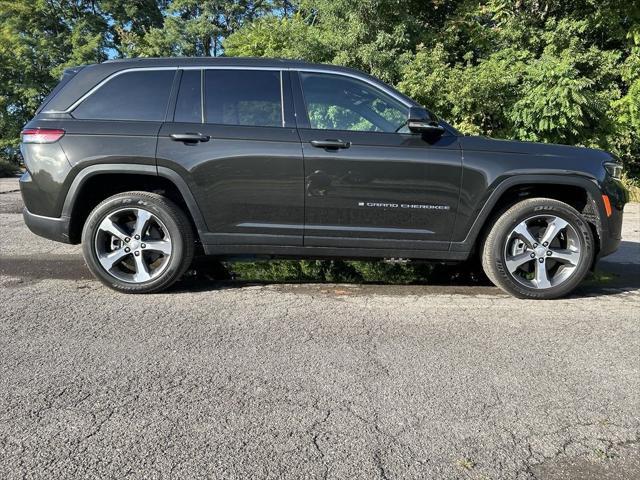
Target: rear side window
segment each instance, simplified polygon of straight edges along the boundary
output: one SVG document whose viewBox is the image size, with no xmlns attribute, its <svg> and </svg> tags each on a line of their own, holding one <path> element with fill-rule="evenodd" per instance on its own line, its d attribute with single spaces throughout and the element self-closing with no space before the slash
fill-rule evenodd
<svg viewBox="0 0 640 480">
<path fill-rule="evenodd" d="M 174 70 L 161 70 L 159 71 L 137 71 L 120 74 L 108 81 L 83 101 L 72 113 L 75 118 L 84 119 L 115 120 L 163 121 L 167 106 L 175 72 Z"/>
<path fill-rule="evenodd" d="M 283 123 L 282 115 L 281 76 L 279 71 L 253 70 L 223 70 L 214 69 L 205 71 L 205 104 L 206 122 L 213 124 L 277 127 L 282 127 Z"/>
<path fill-rule="evenodd" d="M 202 123 L 202 103 L 201 80 L 202 71 L 198 70 L 185 70 L 182 74 L 180 87 L 176 102 L 174 117 L 174 122 Z"/>
</svg>

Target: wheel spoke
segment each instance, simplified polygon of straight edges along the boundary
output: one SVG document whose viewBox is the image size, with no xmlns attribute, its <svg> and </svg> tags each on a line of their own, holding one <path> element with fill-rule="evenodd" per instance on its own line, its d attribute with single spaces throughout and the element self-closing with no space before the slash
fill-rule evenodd
<svg viewBox="0 0 640 480">
<path fill-rule="evenodd" d="M 521 239 L 525 241 L 525 242 L 529 248 L 535 248 L 532 246 L 538 242 L 533 236 L 529 230 L 527 225 L 524 221 L 515 228 L 513 232 L 518 235 Z"/>
<path fill-rule="evenodd" d="M 152 217 L 152 213 L 142 209 L 138 209 L 135 211 L 136 215 L 136 221 L 133 235 L 139 235 L 142 239 L 148 227 L 150 221 Z"/>
<path fill-rule="evenodd" d="M 540 243 L 545 243 L 546 241 L 549 245 L 561 231 L 568 226 L 568 222 L 558 217 L 553 217 L 553 220 L 549 222 Z"/>
<path fill-rule="evenodd" d="M 98 258 L 103 267 L 108 271 L 110 270 L 117 264 L 125 257 L 130 254 L 126 252 L 121 248 L 110 253 L 101 255 Z"/>
<path fill-rule="evenodd" d="M 172 247 L 171 241 L 167 240 L 161 240 L 157 241 L 146 241 L 145 244 L 146 245 L 145 250 L 159 252 L 167 256 L 171 255 Z"/>
<path fill-rule="evenodd" d="M 136 271 L 133 278 L 137 282 L 143 282 L 148 281 L 151 277 L 147 266 L 143 258 L 143 254 L 138 256 L 134 256 Z"/>
<path fill-rule="evenodd" d="M 124 241 L 128 236 L 124 231 L 109 218 L 108 217 L 103 220 L 98 228 L 102 231 L 104 231 L 116 237 L 124 242 Z"/>
<path fill-rule="evenodd" d="M 559 250 L 553 250 L 550 258 L 560 261 L 564 263 L 568 263 L 572 265 L 577 266 L 580 258 L 580 254 L 579 252 L 567 249 L 563 249 Z"/>
<path fill-rule="evenodd" d="M 536 261 L 535 264 L 536 265 L 535 272 L 535 280 L 537 288 L 547 288 L 551 287 L 551 285 L 546 267 L 546 262 L 540 262 Z"/>
<path fill-rule="evenodd" d="M 505 261 L 509 272 L 513 273 L 521 266 L 532 260 L 532 259 L 529 253 L 523 253 L 509 257 Z"/>
</svg>

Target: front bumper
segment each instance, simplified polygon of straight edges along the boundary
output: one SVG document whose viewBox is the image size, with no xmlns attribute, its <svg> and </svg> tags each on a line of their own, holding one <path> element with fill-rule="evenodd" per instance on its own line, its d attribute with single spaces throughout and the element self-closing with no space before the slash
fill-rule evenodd
<svg viewBox="0 0 640 480">
<path fill-rule="evenodd" d="M 600 210 L 602 222 L 602 230 L 600 233 L 600 250 L 597 258 L 602 258 L 615 252 L 618 248 L 622 239 L 622 228 L 624 207 L 629 199 L 628 193 L 620 181 L 611 178 L 607 178 L 602 187 L 602 193 L 608 197 L 611 208 L 611 215 L 606 215 L 606 209 L 603 204 Z M 599 199 L 601 203 L 603 199 Z"/>
<path fill-rule="evenodd" d="M 23 210 L 23 216 L 25 223 L 30 230 L 35 234 L 51 240 L 66 243 L 70 243 L 69 234 L 70 218 L 65 216 L 59 218 L 42 216 L 31 213 L 26 207 Z"/>
</svg>

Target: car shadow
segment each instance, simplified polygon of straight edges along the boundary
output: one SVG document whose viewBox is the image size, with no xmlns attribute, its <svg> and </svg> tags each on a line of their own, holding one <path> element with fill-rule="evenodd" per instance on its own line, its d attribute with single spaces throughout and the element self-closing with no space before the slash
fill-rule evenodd
<svg viewBox="0 0 640 480">
<path fill-rule="evenodd" d="M 73 255 L 57 255 L 54 254 L 45 256 L 40 255 L 36 256 L 0 256 L 0 274 L 19 278 L 25 280 L 40 280 L 49 279 L 72 280 L 88 280 L 94 278 L 85 263 L 81 256 Z"/>
<path fill-rule="evenodd" d="M 187 276 L 173 286 L 168 292 L 181 293 L 189 291 L 204 291 L 216 289 L 235 289 L 270 285 L 298 287 L 299 292 L 301 286 L 346 285 L 357 287 L 366 292 L 381 292 L 376 287 L 383 287 L 395 294 L 431 293 L 490 294 L 502 293 L 488 279 L 477 262 L 467 262 L 459 264 L 434 264 L 427 278 L 404 283 L 392 282 L 367 282 L 347 281 L 325 282 L 315 279 L 291 279 L 280 281 L 238 277 L 220 262 L 212 259 L 206 259 L 195 267 Z M 640 243 L 623 241 L 615 254 L 600 261 L 595 271 L 590 273 L 580 286 L 568 298 L 576 298 L 603 295 L 611 295 L 640 290 Z"/>
</svg>

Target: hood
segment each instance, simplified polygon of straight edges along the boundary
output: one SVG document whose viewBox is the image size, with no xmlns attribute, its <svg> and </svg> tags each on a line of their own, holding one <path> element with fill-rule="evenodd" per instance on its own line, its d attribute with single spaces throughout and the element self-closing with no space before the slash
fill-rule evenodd
<svg viewBox="0 0 640 480">
<path fill-rule="evenodd" d="M 465 136 L 460 138 L 460 142 L 464 151 L 495 152 L 517 154 L 545 157 L 557 157 L 596 161 L 601 162 L 614 159 L 612 155 L 602 150 L 565 145 L 495 139 L 478 136 Z"/>
</svg>

